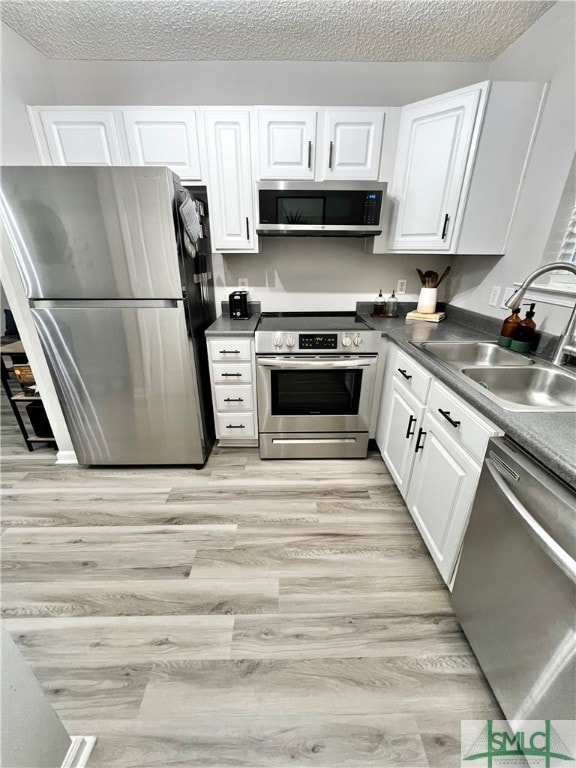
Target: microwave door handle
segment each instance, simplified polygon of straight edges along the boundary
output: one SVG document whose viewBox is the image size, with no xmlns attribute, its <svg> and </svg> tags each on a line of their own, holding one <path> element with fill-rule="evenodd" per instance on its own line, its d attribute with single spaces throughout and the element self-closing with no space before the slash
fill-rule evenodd
<svg viewBox="0 0 576 768">
<path fill-rule="evenodd" d="M 322 369 L 370 367 L 373 363 L 374 358 L 371 360 L 361 360 L 357 359 L 353 360 L 329 361 L 288 360 L 276 359 L 259 359 L 257 364 L 263 367 L 276 368 Z"/>
</svg>

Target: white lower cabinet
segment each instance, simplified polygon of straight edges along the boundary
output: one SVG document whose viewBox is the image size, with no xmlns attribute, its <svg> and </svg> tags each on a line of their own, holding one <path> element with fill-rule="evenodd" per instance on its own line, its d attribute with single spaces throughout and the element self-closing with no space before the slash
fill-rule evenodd
<svg viewBox="0 0 576 768">
<path fill-rule="evenodd" d="M 416 436 L 418 431 L 417 426 L 421 423 L 424 407 L 395 380 L 392 385 L 387 426 L 384 435 L 382 454 L 387 464 L 389 470 L 401 493 L 405 497 L 414 458 L 414 447 Z"/>
<path fill-rule="evenodd" d="M 464 450 L 451 440 L 443 428 L 439 426 L 431 414 L 427 413 L 417 434 L 418 450 L 415 456 L 406 502 L 414 520 L 444 580 L 449 583 L 466 527 L 481 468 L 469 458 Z"/>
<path fill-rule="evenodd" d="M 409 510 L 445 582 L 450 585 L 467 525 L 489 437 L 503 433 L 434 378 L 408 355 L 391 344 L 387 357 L 376 439 L 387 467 L 406 501 Z"/>
<path fill-rule="evenodd" d="M 210 368 L 216 437 L 222 445 L 256 445 L 258 437 L 255 384 L 255 362 L 254 343 L 252 338 L 241 338 L 229 336 L 210 336 L 207 340 Z"/>
</svg>

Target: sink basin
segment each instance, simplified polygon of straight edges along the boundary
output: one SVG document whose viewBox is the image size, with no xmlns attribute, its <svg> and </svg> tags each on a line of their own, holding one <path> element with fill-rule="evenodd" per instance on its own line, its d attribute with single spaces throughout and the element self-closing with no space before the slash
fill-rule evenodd
<svg viewBox="0 0 576 768">
<path fill-rule="evenodd" d="M 551 366 L 534 365 L 530 367 L 503 367 L 463 368 L 461 372 L 489 397 L 508 410 L 529 411 L 576 411 L 576 376 L 556 369 Z"/>
<path fill-rule="evenodd" d="M 466 366 L 523 366 L 532 365 L 534 361 L 520 354 L 501 347 L 494 342 L 471 341 L 463 342 L 425 342 L 418 344 L 419 348 L 458 368 Z"/>
</svg>

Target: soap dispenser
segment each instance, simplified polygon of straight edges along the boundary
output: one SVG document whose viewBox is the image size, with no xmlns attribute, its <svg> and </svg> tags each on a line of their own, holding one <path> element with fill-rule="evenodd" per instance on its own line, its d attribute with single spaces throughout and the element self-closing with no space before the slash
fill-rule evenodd
<svg viewBox="0 0 576 768">
<path fill-rule="evenodd" d="M 373 312 L 371 316 L 376 317 L 383 317 L 385 314 L 385 300 L 383 296 L 382 289 L 380 289 L 379 293 L 374 302 L 373 308 Z"/>
<path fill-rule="evenodd" d="M 395 290 L 393 290 L 391 296 L 386 300 L 386 304 L 385 313 L 387 317 L 398 317 L 398 301 L 395 294 Z"/>
<path fill-rule="evenodd" d="M 514 333 L 518 325 L 521 321 L 520 314 L 520 306 L 512 310 L 512 314 L 507 317 L 503 322 L 498 341 L 498 345 L 505 347 L 510 347 Z"/>
<path fill-rule="evenodd" d="M 510 347 L 511 351 L 522 352 L 530 352 L 534 347 L 537 341 L 536 334 L 536 325 L 533 319 L 535 312 L 535 305 L 533 302 L 527 312 L 526 316 L 522 321 L 518 323 L 514 331 Z"/>
</svg>

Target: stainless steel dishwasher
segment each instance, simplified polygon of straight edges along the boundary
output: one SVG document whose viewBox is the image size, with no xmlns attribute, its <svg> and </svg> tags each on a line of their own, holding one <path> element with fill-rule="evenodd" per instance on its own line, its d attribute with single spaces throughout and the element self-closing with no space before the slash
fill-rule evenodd
<svg viewBox="0 0 576 768">
<path fill-rule="evenodd" d="M 464 542 L 452 596 L 452 603 L 471 646 L 508 720 L 576 719 L 576 494 L 569 488 L 506 438 L 492 438 L 490 442 Z"/>
</svg>

